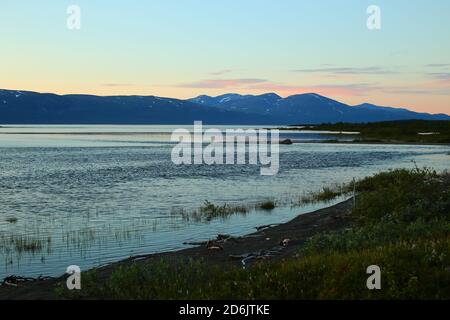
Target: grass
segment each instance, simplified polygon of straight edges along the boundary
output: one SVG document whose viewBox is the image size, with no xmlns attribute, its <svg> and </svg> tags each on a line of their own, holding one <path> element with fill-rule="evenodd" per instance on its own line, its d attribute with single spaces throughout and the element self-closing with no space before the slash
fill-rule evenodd
<svg viewBox="0 0 450 320">
<path fill-rule="evenodd" d="M 448 217 L 450 210 L 450 176 L 449 172 L 439 175 L 431 169 L 416 169 L 410 170 L 398 170 L 391 172 L 381 173 L 371 178 L 367 178 L 362 180 L 357 183 L 356 188 L 360 194 L 357 200 L 357 206 L 354 211 L 355 218 L 368 222 L 388 221 L 403 222 L 412 222 L 419 218 L 428 220 L 440 217 Z"/>
<path fill-rule="evenodd" d="M 439 174 L 429 169 L 397 170 L 383 173 L 358 181 L 355 186 L 358 194 L 352 214 L 353 227 L 344 231 L 319 234 L 311 238 L 294 256 L 275 262 L 259 262 L 250 268 L 244 269 L 231 267 L 223 268 L 212 266 L 204 261 L 180 259 L 156 261 L 117 268 L 109 277 L 100 280 L 95 271 L 85 273 L 83 280 L 84 289 L 76 295 L 67 296 L 67 292 L 60 288 L 60 294 L 70 298 L 135 299 L 353 299 L 450 299 L 450 173 Z M 366 288 L 367 267 L 374 264 L 380 266 L 382 273 L 382 290 L 371 291 Z M 322 197 L 330 197 L 335 193 L 325 189 Z M 206 206 L 212 210 L 217 210 L 212 206 Z"/>
<path fill-rule="evenodd" d="M 112 299 L 224 299 L 252 300 L 271 299 L 415 299 L 448 298 L 450 294 L 450 273 L 441 266 L 450 263 L 448 252 L 450 242 L 449 238 L 412 241 L 383 246 L 376 249 L 353 250 L 342 253 L 336 252 L 326 255 L 318 254 L 305 256 L 301 259 L 290 259 L 273 263 L 260 263 L 249 269 L 237 268 L 225 271 L 218 267 L 211 267 L 201 261 L 195 260 L 171 262 L 162 260 L 148 264 L 121 268 L 112 273 L 108 281 L 101 286 L 95 285 L 99 279 L 96 273 L 92 272 L 84 277 L 83 284 L 88 286 L 87 291 L 81 292 L 78 298 L 94 297 Z M 377 291 L 369 291 L 366 287 L 366 268 L 375 262 L 383 269 L 382 285 L 385 290 Z"/>
<path fill-rule="evenodd" d="M 298 205 L 314 203 L 325 202 L 329 202 L 337 198 L 337 197 L 345 195 L 351 193 L 353 187 L 350 184 L 348 185 L 329 187 L 325 187 L 321 190 L 317 192 L 312 192 L 304 196 L 300 197 L 297 203 Z"/>
<path fill-rule="evenodd" d="M 11 218 L 7 218 L 6 221 L 7 222 L 11 224 L 16 224 L 18 222 L 18 218 L 16 217 L 9 217 Z"/>
<path fill-rule="evenodd" d="M 226 218 L 232 215 L 237 214 L 247 214 L 251 210 L 250 206 L 234 204 L 229 204 L 217 205 L 211 202 L 206 200 L 202 206 L 198 210 L 191 212 L 184 212 L 186 211 L 177 212 L 175 213 L 180 213 L 185 220 L 204 221 L 208 222 L 218 218 Z"/>
<path fill-rule="evenodd" d="M 18 232 L 8 232 L 4 233 L 0 232 L 0 255 L 6 267 L 15 263 L 20 266 L 22 260 L 38 254 L 42 254 L 42 262 L 45 263 L 45 255 L 50 255 L 55 248 L 62 245 L 69 252 L 75 252 L 83 256 L 94 246 L 105 246 L 109 244 L 110 239 L 114 239 L 117 244 L 120 245 L 131 240 L 142 242 L 144 241 L 144 227 L 149 222 L 142 219 L 130 225 L 115 227 L 111 225 L 103 225 L 101 229 L 92 227 L 83 227 L 77 230 L 61 231 L 61 237 L 52 238 L 52 236 L 38 228 L 29 231 L 25 234 Z M 10 223 L 16 223 L 17 219 L 11 219 Z"/>
<path fill-rule="evenodd" d="M 43 249 L 43 245 L 42 241 L 31 239 L 25 239 L 24 241 L 20 241 L 15 243 L 17 253 L 18 252 L 39 252 Z"/>
<path fill-rule="evenodd" d="M 20 254 L 25 253 L 30 253 L 34 254 L 39 253 L 50 248 L 51 243 L 51 239 L 49 236 L 47 239 L 35 238 L 24 236 L 13 235 L 7 236 L 2 235 L 0 238 L 1 253 L 6 254 L 13 252 L 13 251 L 20 255 Z"/>
<path fill-rule="evenodd" d="M 251 204 L 224 204 L 218 205 L 206 200 L 202 206 L 196 210 L 192 211 L 178 210 L 173 210 L 171 215 L 181 215 L 184 220 L 188 221 L 192 220 L 198 222 L 209 222 L 215 219 L 225 219 L 237 214 L 245 215 L 255 210 L 259 210 L 270 211 L 277 207 L 276 201 L 269 200 L 257 203 Z"/>
<path fill-rule="evenodd" d="M 287 205 L 300 206 L 306 204 L 325 202 L 329 202 L 340 196 L 350 193 L 351 185 L 346 185 L 342 186 L 326 187 L 317 192 L 312 192 L 306 195 L 300 196 L 293 202 L 291 198 L 287 201 L 282 199 L 274 200 L 267 200 L 255 203 L 241 204 L 215 204 L 207 200 L 196 210 L 190 211 L 174 209 L 172 211 L 172 215 L 177 216 L 182 216 L 183 219 L 187 221 L 204 222 L 209 222 L 216 219 L 225 219 L 237 214 L 246 215 L 253 211 L 260 210 L 269 212 L 281 205 Z"/>
<path fill-rule="evenodd" d="M 264 202 L 258 205 L 259 208 L 263 210 L 270 211 L 275 209 L 276 207 L 276 205 L 274 201 L 268 201 Z"/>
</svg>

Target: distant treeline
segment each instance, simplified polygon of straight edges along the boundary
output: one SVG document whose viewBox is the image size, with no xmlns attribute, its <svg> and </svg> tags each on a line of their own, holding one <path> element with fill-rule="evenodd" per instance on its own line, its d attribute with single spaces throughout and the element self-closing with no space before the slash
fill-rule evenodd
<svg viewBox="0 0 450 320">
<path fill-rule="evenodd" d="M 373 122 L 371 123 L 340 123 L 332 124 L 306 125 L 302 130 L 332 131 L 341 132 L 360 132 L 359 140 L 364 141 L 378 141 L 383 142 L 388 141 L 411 142 L 438 143 L 450 143 L 450 121 L 407 120 L 405 121 Z"/>
</svg>

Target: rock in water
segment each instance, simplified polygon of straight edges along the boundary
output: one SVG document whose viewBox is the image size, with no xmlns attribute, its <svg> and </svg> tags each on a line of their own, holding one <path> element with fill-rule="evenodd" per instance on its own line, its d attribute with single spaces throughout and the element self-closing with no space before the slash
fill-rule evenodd
<svg viewBox="0 0 450 320">
<path fill-rule="evenodd" d="M 280 140 L 279 144 L 286 145 L 292 145 L 293 143 L 291 139 L 286 139 L 281 141 Z"/>
</svg>

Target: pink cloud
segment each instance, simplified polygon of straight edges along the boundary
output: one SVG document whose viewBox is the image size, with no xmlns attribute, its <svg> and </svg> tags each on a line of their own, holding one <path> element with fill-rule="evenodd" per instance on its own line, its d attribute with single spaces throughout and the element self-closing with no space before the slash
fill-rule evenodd
<svg viewBox="0 0 450 320">
<path fill-rule="evenodd" d="M 213 89 L 240 89 L 256 91 L 263 91 L 278 92 L 285 95 L 299 94 L 303 93 L 312 92 L 325 95 L 348 96 L 357 96 L 364 95 L 375 89 L 374 84 L 364 83 L 355 83 L 338 85 L 330 84 L 325 84 L 309 86 L 298 86 L 288 85 L 271 82 L 265 79 L 253 78 L 242 78 L 238 79 L 208 79 L 190 83 L 180 84 L 175 87 L 188 88 Z"/>
<path fill-rule="evenodd" d="M 232 72 L 232 70 L 230 69 L 226 69 L 217 71 L 213 72 L 210 72 L 210 75 L 218 75 L 216 76 L 226 74 Z"/>
<path fill-rule="evenodd" d="M 231 88 L 240 88 L 248 86 L 267 82 L 267 80 L 261 79 L 253 79 L 249 78 L 249 79 L 243 78 L 245 79 L 211 79 L 203 80 L 196 82 L 177 85 L 177 87 L 188 88 L 203 88 L 207 89 L 214 88 L 224 88 L 222 89 Z"/>
<path fill-rule="evenodd" d="M 369 96 L 375 93 L 384 94 L 390 94 L 409 95 L 413 94 L 432 95 L 450 95 L 449 80 L 448 73 L 432 74 L 434 81 L 423 83 L 412 84 L 407 86 L 383 85 L 367 82 L 354 82 L 337 84 L 331 83 L 308 85 L 303 86 L 299 85 L 292 85 L 273 82 L 265 79 L 253 78 L 225 79 L 208 79 L 190 83 L 180 84 L 174 87 L 183 88 L 212 89 L 235 90 L 265 93 L 266 92 L 275 92 L 281 95 L 286 96 L 312 92 L 326 96 L 347 97 Z"/>
<path fill-rule="evenodd" d="M 328 84 L 321 85 L 303 86 L 296 86 L 286 85 L 271 83 L 265 83 L 254 85 L 249 87 L 249 89 L 264 91 L 279 92 L 285 95 L 289 95 L 313 92 L 323 95 L 330 96 L 359 96 L 368 94 L 372 90 L 376 89 L 375 85 L 366 83 L 344 84 L 340 85 Z"/>
</svg>

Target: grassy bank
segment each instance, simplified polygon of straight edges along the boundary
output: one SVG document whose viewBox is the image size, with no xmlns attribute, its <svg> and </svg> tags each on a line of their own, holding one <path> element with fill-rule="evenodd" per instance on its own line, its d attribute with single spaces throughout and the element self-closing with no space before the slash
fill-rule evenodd
<svg viewBox="0 0 450 320">
<path fill-rule="evenodd" d="M 359 142 L 395 142 L 418 143 L 441 143 L 446 144 L 450 143 L 450 121 L 436 121 L 414 120 L 408 121 L 393 121 L 385 122 L 363 123 L 362 124 L 348 123 L 324 124 L 304 127 L 300 130 L 328 131 L 343 132 L 358 132 L 361 134 L 354 138 Z"/>
<path fill-rule="evenodd" d="M 62 286 L 58 293 L 69 298 L 140 299 L 450 299 L 450 174 L 437 174 L 429 169 L 416 170 L 399 170 L 379 174 L 355 183 L 358 196 L 351 216 L 353 227 L 340 232 L 317 234 L 290 257 L 279 261 L 260 261 L 248 269 L 210 265 L 201 260 L 185 259 L 167 259 L 117 268 L 106 277 L 93 271 L 83 274 L 83 290 L 75 296 L 67 296 Z M 382 273 L 382 290 L 371 291 L 366 288 L 366 268 L 374 264 L 380 266 Z"/>
</svg>

